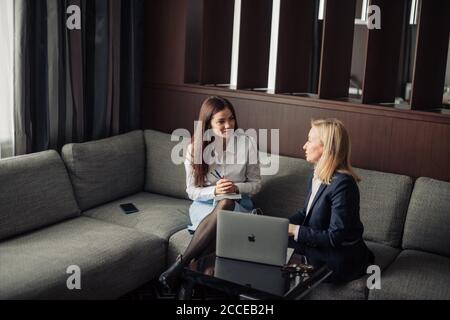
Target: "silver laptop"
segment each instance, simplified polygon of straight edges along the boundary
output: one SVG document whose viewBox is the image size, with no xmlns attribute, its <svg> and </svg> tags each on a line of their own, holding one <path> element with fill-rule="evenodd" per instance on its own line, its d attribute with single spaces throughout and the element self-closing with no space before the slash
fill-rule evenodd
<svg viewBox="0 0 450 320">
<path fill-rule="evenodd" d="M 289 219 L 257 215 L 241 213 L 223 210 L 218 214 L 216 254 L 219 257 L 273 265 L 282 266 L 288 262 L 294 250 L 288 247 L 288 231 Z"/>
</svg>

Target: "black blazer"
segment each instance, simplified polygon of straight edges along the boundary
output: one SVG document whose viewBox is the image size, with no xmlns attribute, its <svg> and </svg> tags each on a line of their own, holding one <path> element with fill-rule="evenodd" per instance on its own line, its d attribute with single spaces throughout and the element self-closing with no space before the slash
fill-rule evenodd
<svg viewBox="0 0 450 320">
<path fill-rule="evenodd" d="M 311 195 L 312 175 L 309 181 L 309 191 L 304 208 L 290 218 L 290 223 L 300 225 L 298 239 L 296 243 L 292 241 L 297 251 L 305 255 L 312 264 L 317 265 L 325 263 L 333 270 L 332 280 L 337 281 L 348 281 L 358 278 L 366 273 L 367 266 L 374 262 L 373 255 L 367 247 L 362 238 L 364 228 L 360 218 L 359 209 L 360 199 L 359 190 L 356 182 L 351 175 L 340 173 L 335 173 L 329 186 L 322 183 L 314 199 L 308 215 L 306 215 L 306 209 Z"/>
</svg>

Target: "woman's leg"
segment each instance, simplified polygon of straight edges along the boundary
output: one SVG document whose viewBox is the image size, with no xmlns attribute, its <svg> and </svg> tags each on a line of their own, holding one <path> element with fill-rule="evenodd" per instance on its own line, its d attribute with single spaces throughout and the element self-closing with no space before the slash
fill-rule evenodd
<svg viewBox="0 0 450 320">
<path fill-rule="evenodd" d="M 219 202 L 216 206 L 214 210 L 199 224 L 189 245 L 182 256 L 184 260 L 188 263 L 193 259 L 197 258 L 209 247 L 214 243 L 216 238 L 217 222 L 217 216 L 220 210 L 228 210 L 233 211 L 235 205 L 234 200 L 224 199 Z"/>
<path fill-rule="evenodd" d="M 220 201 L 209 215 L 203 219 L 203 220 L 198 226 L 185 252 L 176 261 L 171 267 L 161 274 L 160 278 L 159 278 L 162 283 L 169 287 L 173 287 L 176 283 L 183 269 L 183 267 L 189 264 L 191 260 L 197 258 L 207 250 L 211 250 L 212 243 L 215 243 L 217 226 L 217 215 L 220 210 L 234 210 L 235 203 L 234 200 L 226 199 Z"/>
</svg>

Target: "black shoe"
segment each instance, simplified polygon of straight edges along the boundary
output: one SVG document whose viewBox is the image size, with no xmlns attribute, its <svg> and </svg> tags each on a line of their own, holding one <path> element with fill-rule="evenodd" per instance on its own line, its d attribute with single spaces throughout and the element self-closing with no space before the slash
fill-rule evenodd
<svg viewBox="0 0 450 320">
<path fill-rule="evenodd" d="M 179 257 L 169 268 L 160 275 L 159 280 L 166 288 L 170 290 L 174 290 L 177 286 L 179 283 L 180 277 L 182 273 L 184 268 L 184 264 L 181 257 Z"/>
</svg>

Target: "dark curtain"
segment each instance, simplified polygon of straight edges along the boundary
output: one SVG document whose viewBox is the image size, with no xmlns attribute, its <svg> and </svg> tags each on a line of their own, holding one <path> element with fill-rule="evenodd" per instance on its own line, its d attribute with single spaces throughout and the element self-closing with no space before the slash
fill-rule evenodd
<svg viewBox="0 0 450 320">
<path fill-rule="evenodd" d="M 142 81 L 143 27 L 143 0 L 15 0 L 15 132 L 16 155 L 52 149 L 59 150 L 65 143 L 80 142 L 99 139 L 140 128 L 140 114 Z M 81 30 L 69 30 L 66 25 L 67 19 L 71 16 L 65 12 L 70 5 L 77 5 L 81 10 Z"/>
</svg>

